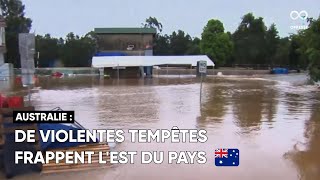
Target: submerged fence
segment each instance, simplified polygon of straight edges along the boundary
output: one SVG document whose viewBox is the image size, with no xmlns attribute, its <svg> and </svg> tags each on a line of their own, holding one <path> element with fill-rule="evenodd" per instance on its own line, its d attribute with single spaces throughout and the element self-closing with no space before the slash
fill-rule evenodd
<svg viewBox="0 0 320 180">
<path fill-rule="evenodd" d="M 97 68 L 85 67 L 87 68 L 36 68 L 35 70 L 35 74 L 38 75 L 51 75 L 56 72 L 60 72 L 65 74 L 84 75 L 99 75 L 99 69 Z M 225 75 L 244 75 L 265 74 L 269 74 L 271 70 L 260 70 L 244 69 L 228 68 L 224 69 L 223 68 L 219 69 L 208 69 L 207 75 L 217 75 L 218 71 Z M 153 76 L 155 77 L 159 75 L 196 75 L 196 70 L 194 69 L 181 69 L 171 68 L 169 69 L 153 69 Z M 14 73 L 17 75 L 21 75 L 21 69 L 14 69 Z"/>
<path fill-rule="evenodd" d="M 38 75 L 50 75 L 56 72 L 60 72 L 66 74 L 84 75 L 98 75 L 99 73 L 99 69 L 93 68 L 87 67 L 89 68 L 36 68 L 35 70 L 35 74 Z M 21 75 L 21 69 L 14 69 L 14 73 L 17 75 Z"/>
</svg>

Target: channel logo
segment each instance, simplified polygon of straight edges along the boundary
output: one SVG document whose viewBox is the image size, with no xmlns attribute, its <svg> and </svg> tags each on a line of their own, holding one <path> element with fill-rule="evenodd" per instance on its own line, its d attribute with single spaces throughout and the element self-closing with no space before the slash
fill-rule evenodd
<svg viewBox="0 0 320 180">
<path fill-rule="evenodd" d="M 292 20 L 298 20 L 296 19 L 306 20 L 308 18 L 308 14 L 307 11 L 304 10 L 299 12 L 297 11 L 291 11 L 290 16 Z"/>
<path fill-rule="evenodd" d="M 290 12 L 290 17 L 294 22 L 295 20 L 295 24 L 290 26 L 290 29 L 297 30 L 301 30 L 306 29 L 309 27 L 306 25 L 308 17 L 308 12 L 304 10 L 301 11 L 297 11 L 295 10 Z"/>
<path fill-rule="evenodd" d="M 239 159 L 240 153 L 239 149 L 216 149 L 215 152 L 215 165 L 218 166 L 239 166 L 239 162 L 240 158 Z"/>
</svg>

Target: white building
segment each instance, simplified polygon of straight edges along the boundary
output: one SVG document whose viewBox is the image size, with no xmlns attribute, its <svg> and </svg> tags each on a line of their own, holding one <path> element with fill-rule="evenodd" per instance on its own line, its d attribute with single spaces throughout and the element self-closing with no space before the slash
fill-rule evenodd
<svg viewBox="0 0 320 180">
<path fill-rule="evenodd" d="M 212 60 L 207 57 L 209 56 L 203 55 L 191 55 L 189 56 L 100 56 L 96 56 L 92 58 L 92 67 L 98 68 L 113 67 L 118 67 L 116 66 L 125 67 L 132 67 L 151 66 L 172 65 L 187 65 L 195 67 L 196 66 L 198 61 L 205 61 L 207 62 L 207 66 L 211 67 L 215 66 L 215 65 Z"/>
<path fill-rule="evenodd" d="M 195 55 L 197 56 L 191 55 L 193 56 L 97 56 L 93 57 L 92 62 L 92 67 L 100 69 L 100 75 L 107 75 L 111 77 L 123 77 L 127 78 L 136 77 L 152 77 L 153 69 L 158 69 L 162 67 L 186 67 L 190 69 L 197 66 L 198 61 L 207 61 L 207 67 L 213 68 L 215 64 L 205 55 Z"/>
</svg>

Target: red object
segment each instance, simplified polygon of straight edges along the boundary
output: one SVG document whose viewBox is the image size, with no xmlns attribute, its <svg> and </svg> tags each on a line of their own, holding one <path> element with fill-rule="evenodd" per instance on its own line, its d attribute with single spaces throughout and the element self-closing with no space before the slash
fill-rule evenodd
<svg viewBox="0 0 320 180">
<path fill-rule="evenodd" d="M 0 108 L 7 108 L 8 106 L 7 102 L 7 98 L 1 95 L 0 96 Z"/>
<path fill-rule="evenodd" d="M 12 97 L 8 97 L 7 100 L 9 109 L 10 108 L 17 108 L 24 107 L 24 101 L 23 97 L 18 96 L 14 96 Z"/>
<path fill-rule="evenodd" d="M 35 75 L 33 79 L 35 84 L 38 84 L 39 82 L 39 78 L 36 76 Z"/>
<path fill-rule="evenodd" d="M 59 72 L 56 72 L 51 75 L 54 77 L 58 77 L 59 78 L 63 76 L 63 74 Z"/>
<path fill-rule="evenodd" d="M 20 76 L 18 77 L 16 77 L 15 80 L 15 84 L 22 85 L 23 84 L 22 81 L 22 77 Z M 39 78 L 36 76 L 33 77 L 33 81 L 36 85 L 36 83 L 39 83 Z"/>
<path fill-rule="evenodd" d="M 16 77 L 15 82 L 17 84 L 22 84 L 22 77 Z"/>
</svg>

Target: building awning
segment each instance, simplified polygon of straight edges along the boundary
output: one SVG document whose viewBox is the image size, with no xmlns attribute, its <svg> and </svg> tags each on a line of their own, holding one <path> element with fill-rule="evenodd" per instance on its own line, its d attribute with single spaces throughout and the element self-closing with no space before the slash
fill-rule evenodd
<svg viewBox="0 0 320 180">
<path fill-rule="evenodd" d="M 204 55 L 197 55 L 195 56 L 94 56 L 92 59 L 92 67 L 100 68 L 105 67 L 113 67 L 120 66 L 124 67 L 137 66 L 149 66 L 170 65 L 185 65 L 187 64 L 193 66 L 197 66 L 197 62 L 200 61 L 205 61 L 207 62 L 207 66 L 216 66 L 213 62 L 208 56 Z"/>
<path fill-rule="evenodd" d="M 95 28 L 94 31 L 97 34 L 156 34 L 157 32 L 158 31 L 154 28 Z"/>
</svg>

